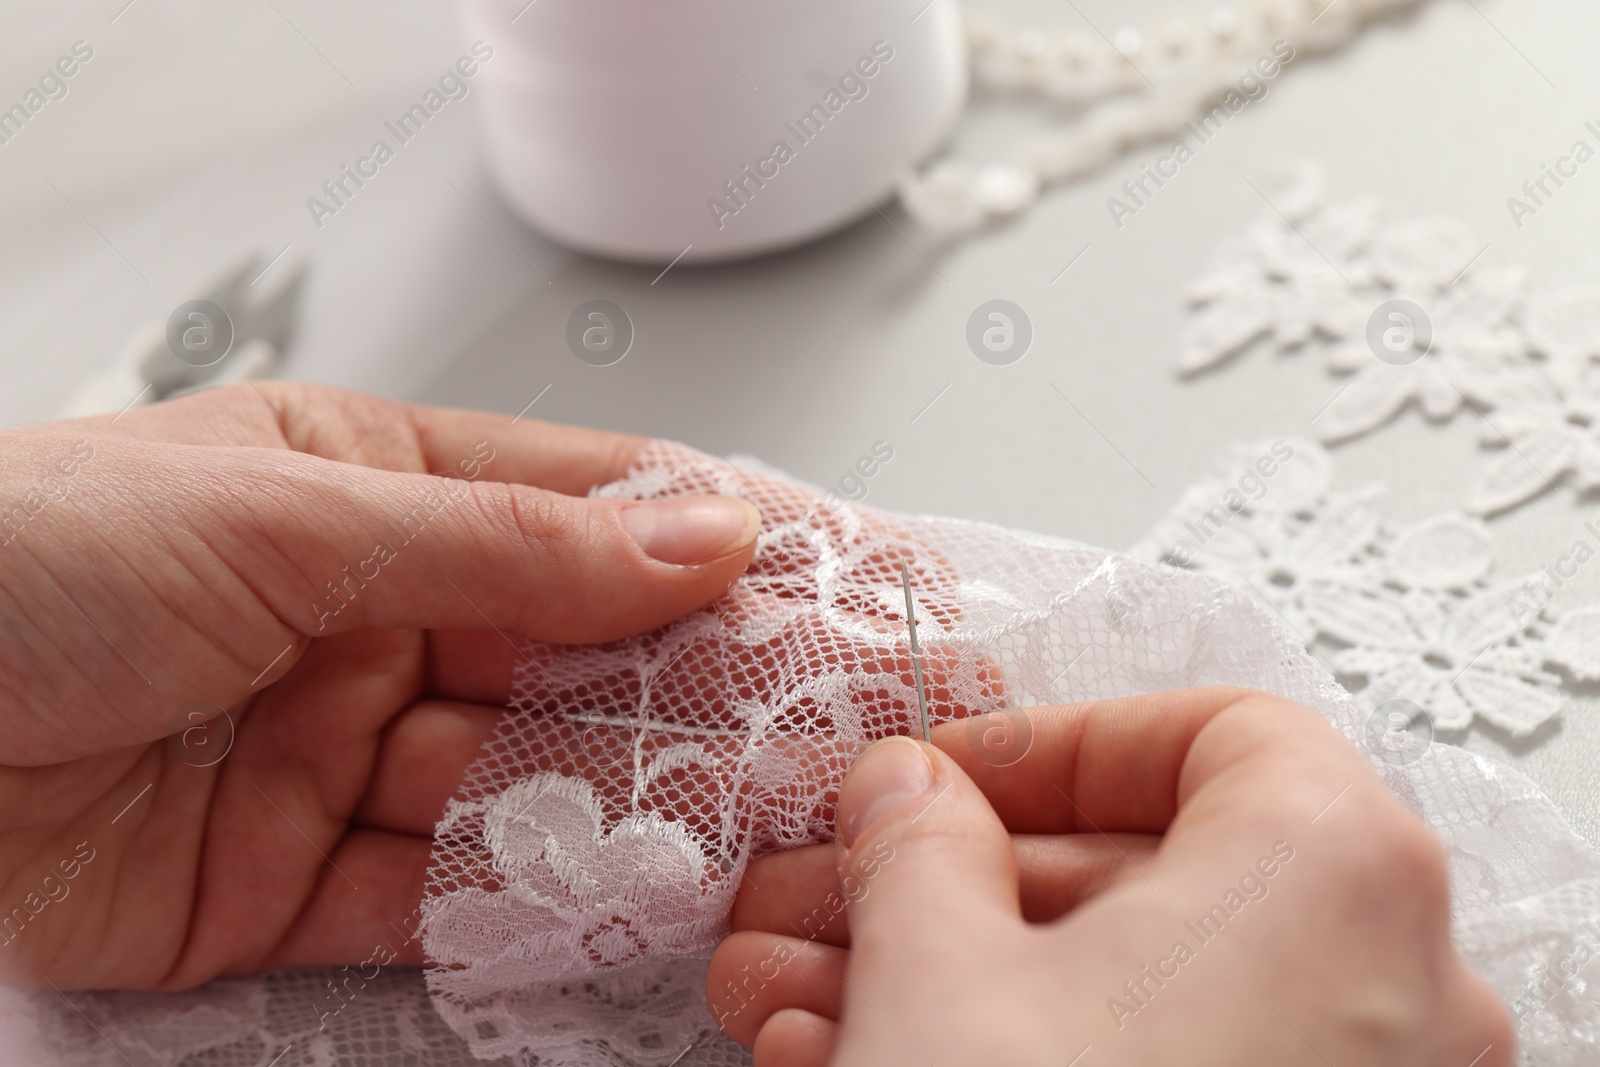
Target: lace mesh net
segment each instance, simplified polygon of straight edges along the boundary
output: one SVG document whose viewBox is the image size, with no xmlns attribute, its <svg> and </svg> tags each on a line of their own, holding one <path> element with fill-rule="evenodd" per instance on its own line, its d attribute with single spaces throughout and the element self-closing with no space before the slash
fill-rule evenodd
<svg viewBox="0 0 1600 1067">
<path fill-rule="evenodd" d="M 1005 709 L 1196 685 L 1241 684 L 1276 692 L 1320 710 L 1353 744 L 1366 744 L 1368 716 L 1260 602 L 1206 575 L 1153 566 L 1083 545 L 971 523 L 828 505 L 818 493 L 752 463 L 721 463 L 677 446 L 658 443 L 605 496 L 655 498 L 707 491 L 744 495 L 766 518 L 755 563 L 717 605 L 640 638 L 593 647 L 527 646 L 511 708 L 441 819 L 422 914 L 431 970 L 388 970 L 351 991 L 348 972 L 307 971 L 215 983 L 186 995 L 20 993 L 0 1000 L 0 1028 L 36 1046 L 26 1063 L 323 1067 L 334 1064 L 446 1064 L 478 1059 L 543 1067 L 731 1065 L 749 1060 L 716 1032 L 702 993 L 705 966 L 749 861 L 771 850 L 829 840 L 836 789 L 853 756 L 876 737 L 919 730 L 900 567 L 910 570 L 934 721 L 971 718 L 967 741 L 1002 764 L 1027 740 Z M 1469 960 L 1514 1007 L 1527 1064 L 1600 1063 L 1600 859 L 1526 778 L 1459 749 L 1437 743 L 1409 766 L 1373 759 L 1389 786 L 1443 838 L 1452 860 L 1456 936 Z"/>
</svg>

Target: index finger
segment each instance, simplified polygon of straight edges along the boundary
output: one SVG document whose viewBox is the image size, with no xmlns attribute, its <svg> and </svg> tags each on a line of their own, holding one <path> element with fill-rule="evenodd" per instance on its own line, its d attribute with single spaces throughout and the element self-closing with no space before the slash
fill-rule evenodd
<svg viewBox="0 0 1600 1067">
<path fill-rule="evenodd" d="M 405 403 L 342 390 L 286 383 L 263 383 L 259 397 L 277 413 L 290 446 L 340 461 L 370 466 L 527 485 L 569 495 L 585 495 L 591 488 L 622 478 L 647 443 L 645 438 L 548 423 L 522 416 Z"/>
<path fill-rule="evenodd" d="M 263 381 L 212 389 L 130 411 L 116 418 L 101 416 L 41 426 L 41 430 L 90 432 L 179 444 L 286 448 L 338 462 L 403 473 L 429 473 L 526 485 L 577 496 L 626 475 L 648 442 L 645 438 L 543 422 L 528 417 L 408 403 L 320 385 L 282 381 Z"/>
<path fill-rule="evenodd" d="M 1191 753 L 1205 728 L 1225 712 L 1246 703 L 1282 713 L 1286 729 L 1278 741 L 1310 748 L 1347 749 L 1352 768 L 1364 762 L 1314 713 L 1285 699 L 1247 689 L 1222 687 L 1171 691 L 1079 704 L 1014 710 L 942 724 L 933 731 L 933 743 L 952 757 L 980 788 L 1010 832 L 1031 834 L 1102 833 L 1164 834 L 1187 798 L 1207 776 L 1219 772 L 1216 751 L 1191 766 Z M 990 731 L 1009 731 L 1010 744 L 1002 750 L 989 746 Z"/>
</svg>

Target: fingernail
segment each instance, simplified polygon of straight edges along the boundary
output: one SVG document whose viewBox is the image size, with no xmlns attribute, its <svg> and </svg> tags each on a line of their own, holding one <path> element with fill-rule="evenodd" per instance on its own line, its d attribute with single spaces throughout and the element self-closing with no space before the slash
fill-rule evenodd
<svg viewBox="0 0 1600 1067">
<path fill-rule="evenodd" d="M 648 556 L 661 562 L 683 566 L 703 564 L 719 558 L 751 542 L 759 530 L 761 519 L 759 511 L 744 500 L 730 496 L 703 495 L 640 503 L 626 508 L 621 515 L 623 524 L 630 536 Z"/>
<path fill-rule="evenodd" d="M 847 776 L 840 798 L 839 836 L 846 848 L 851 847 L 860 834 L 882 817 L 901 805 L 930 791 L 933 781 L 932 765 L 920 744 L 908 737 L 893 737 L 875 744 L 858 759 Z"/>
</svg>

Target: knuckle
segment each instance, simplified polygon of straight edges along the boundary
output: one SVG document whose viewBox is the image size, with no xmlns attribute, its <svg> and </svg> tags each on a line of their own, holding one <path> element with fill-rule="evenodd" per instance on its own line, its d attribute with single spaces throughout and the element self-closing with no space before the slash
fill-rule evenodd
<svg viewBox="0 0 1600 1067">
<path fill-rule="evenodd" d="M 608 462 L 604 465 L 607 470 L 620 471 L 631 469 L 642 452 L 649 443 L 649 439 L 630 435 L 607 435 L 600 447 L 605 450 Z"/>
<path fill-rule="evenodd" d="M 1432 832 L 1375 781 L 1357 786 L 1339 803 L 1350 808 L 1316 826 L 1317 838 L 1308 841 L 1306 851 L 1323 875 L 1321 892 L 1337 913 L 1347 918 L 1361 916 L 1389 942 L 1409 945 L 1432 958 L 1449 951 L 1450 875 L 1447 852 Z"/>
<path fill-rule="evenodd" d="M 581 510 L 573 508 L 555 494 L 505 483 L 472 483 L 471 490 L 481 509 L 499 534 L 518 539 L 535 558 L 537 564 L 549 564 L 567 553 L 569 547 L 585 540 L 588 532 Z"/>
<path fill-rule="evenodd" d="M 985 833 L 970 819 L 945 813 L 934 813 L 925 818 L 920 817 L 929 804 L 925 797 L 894 815 L 892 822 L 882 828 L 874 841 L 864 847 L 859 843 L 852 851 L 849 875 L 857 876 L 864 887 L 872 882 L 882 869 L 904 866 L 908 872 L 914 869 L 927 872 L 958 871 L 975 867 L 994 872 L 1015 871 L 1015 857 L 1008 838 L 996 839 Z"/>
<path fill-rule="evenodd" d="M 1405 889 L 1420 899 L 1425 907 L 1447 908 L 1449 896 L 1449 867 L 1446 853 L 1441 843 L 1425 825 L 1385 794 L 1373 800 L 1372 806 L 1377 809 L 1364 832 L 1367 871 L 1382 881 Z"/>
<path fill-rule="evenodd" d="M 1239 719 L 1263 725 L 1281 734 L 1287 727 L 1298 733 L 1308 731 L 1321 735 L 1330 731 L 1322 715 L 1304 705 L 1280 696 L 1259 690 L 1243 688 L 1225 691 L 1230 698 L 1219 708 L 1219 714 L 1225 713 Z"/>
</svg>

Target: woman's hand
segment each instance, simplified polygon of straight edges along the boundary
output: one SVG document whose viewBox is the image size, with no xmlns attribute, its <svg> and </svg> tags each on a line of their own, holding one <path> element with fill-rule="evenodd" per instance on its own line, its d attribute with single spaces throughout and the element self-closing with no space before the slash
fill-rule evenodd
<svg viewBox="0 0 1600 1067">
<path fill-rule="evenodd" d="M 367 960 L 377 943 L 402 944 L 401 960 L 421 961 L 411 934 L 436 818 L 507 700 L 519 635 L 554 642 L 596 642 L 644 632 L 715 600 L 749 563 L 760 520 L 754 508 L 731 497 L 700 497 L 653 503 L 580 496 L 625 472 L 643 440 L 473 413 L 423 408 L 315 387 L 269 383 L 219 390 L 110 417 L 4 432 L 0 516 L 0 980 L 18 984 L 176 989 L 229 973 Z"/>
<path fill-rule="evenodd" d="M 757 1067 L 966 1065 L 1223 1064 L 1505 1067 L 1514 1061 L 1514 1032 L 1506 1009 L 1452 948 L 1446 862 L 1439 843 L 1382 785 L 1363 758 L 1308 709 L 1266 695 L 1235 690 L 1194 690 L 1030 712 L 1033 747 L 1012 767 L 991 767 L 966 748 L 962 722 L 940 728 L 933 747 L 902 738 L 879 743 L 855 763 L 840 794 L 838 844 L 775 855 L 752 866 L 731 937 L 716 952 L 707 995 L 726 1032 L 755 1049 Z"/>
</svg>

